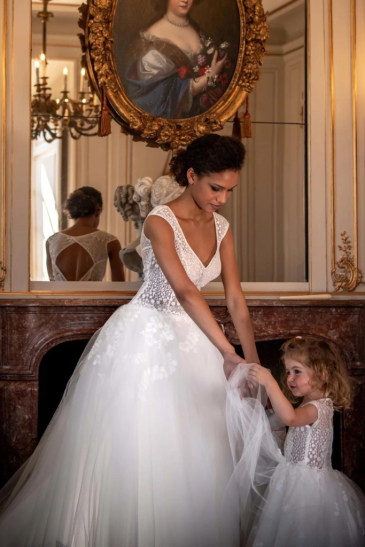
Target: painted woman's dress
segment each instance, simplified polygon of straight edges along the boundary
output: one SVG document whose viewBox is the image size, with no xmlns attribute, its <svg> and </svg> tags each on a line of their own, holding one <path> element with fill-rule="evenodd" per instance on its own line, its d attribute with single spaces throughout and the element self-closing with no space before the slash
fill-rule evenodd
<svg viewBox="0 0 365 547">
<path fill-rule="evenodd" d="M 131 302 L 119 308 L 96 335 L 82 357 L 68 385 L 60 406 L 31 458 L 0 493 L 3 513 L 0 518 L 0 547 L 223 547 L 219 537 L 219 512 L 222 495 L 233 469 L 225 418 L 225 380 L 222 355 L 182 308 L 157 262 L 150 242 L 142 231 L 141 244 L 146 281 Z M 221 272 L 220 246 L 228 227 L 228 221 L 214 212 L 217 251 L 206 268 L 190 247 L 174 214 L 168 206 L 158 206 L 150 213 L 163 218 L 173 229 L 176 250 L 188 276 L 199 290 Z"/>
<path fill-rule="evenodd" d="M 192 53 L 181 49 L 169 40 L 161 39 L 146 32 L 140 32 L 140 38 L 136 43 L 131 54 L 132 60 L 128 65 L 122 80 L 128 96 L 137 106 L 152 115 L 171 119 L 191 117 L 201 114 L 215 104 L 221 97 L 230 80 L 232 63 L 227 61 L 226 69 L 217 80 L 216 87 L 207 89 L 195 97 L 193 95 L 193 79 L 204 75 L 214 52 L 213 42 L 210 38 L 206 39 L 203 33 L 199 31 L 200 41 L 199 51 Z M 220 46 L 226 48 L 229 44 L 225 43 Z"/>
</svg>

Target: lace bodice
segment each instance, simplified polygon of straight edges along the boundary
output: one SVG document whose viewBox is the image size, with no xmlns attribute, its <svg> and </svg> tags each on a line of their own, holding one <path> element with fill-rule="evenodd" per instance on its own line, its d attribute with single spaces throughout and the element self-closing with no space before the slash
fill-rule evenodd
<svg viewBox="0 0 365 547">
<path fill-rule="evenodd" d="M 327 398 L 305 403 L 315 405 L 318 410 L 318 419 L 310 426 L 294 427 L 290 427 L 285 442 L 284 452 L 287 462 L 292 464 L 303 465 L 316 469 L 332 468 L 331 461 L 333 434 L 333 404 L 331 400 Z"/>
<path fill-rule="evenodd" d="M 186 272 L 190 279 L 199 290 L 209 282 L 218 277 L 221 271 L 220 246 L 229 226 L 228 221 L 219 214 L 213 213 L 215 222 L 217 249 L 209 264 L 205 267 L 189 245 L 175 215 L 168 206 L 162 205 L 155 208 L 150 214 L 159 216 L 165 219 L 173 229 L 175 240 L 175 248 Z M 132 303 L 174 314 L 186 314 L 179 303 L 172 288 L 165 277 L 157 262 L 150 242 L 142 230 L 141 241 L 141 247 L 145 279 L 144 283 L 132 301 Z"/>
<path fill-rule="evenodd" d="M 117 239 L 115 236 L 100 230 L 91 233 L 79 236 L 73 236 L 60 232 L 54 234 L 47 240 L 52 263 L 53 281 L 67 281 L 64 275 L 57 265 L 57 258 L 61 252 L 70 246 L 76 243 L 86 250 L 94 263 L 86 273 L 79 281 L 102 281 L 105 273 L 108 257 L 108 243 Z"/>
</svg>

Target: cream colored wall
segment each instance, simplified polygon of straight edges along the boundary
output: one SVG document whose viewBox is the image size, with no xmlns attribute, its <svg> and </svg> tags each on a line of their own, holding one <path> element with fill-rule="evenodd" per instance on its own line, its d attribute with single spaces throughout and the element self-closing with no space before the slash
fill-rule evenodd
<svg viewBox="0 0 365 547">
<path fill-rule="evenodd" d="M 309 36 L 310 54 L 309 64 L 310 164 L 310 209 L 309 216 L 310 238 L 310 292 L 333 292 L 331 269 L 340 256 L 337 247 L 341 242 L 341 232 L 346 230 L 354 244 L 358 233 L 358 245 L 354 247 L 355 260 L 365 272 L 365 167 L 364 163 L 365 139 L 364 115 L 365 101 L 365 69 L 362 62 L 365 52 L 365 0 L 310 0 Z M 3 70 L 1 75 L 1 114 L 2 121 L 1 144 L 4 154 L 1 172 L 1 183 L 5 184 L 7 193 L 6 210 L 6 271 L 5 292 L 27 292 L 29 288 L 29 217 L 30 145 L 29 141 L 31 12 L 29 0 L 0 0 L 0 8 L 2 14 L 1 33 L 5 40 L 1 39 Z M 112 137 L 86 146 L 106 147 L 108 160 L 108 181 L 130 181 L 155 169 L 158 175 L 163 152 L 145 148 L 142 143 L 133 143 L 117 131 Z M 247 283 L 243 287 L 249 291 L 291 290 L 294 285 L 286 284 Z M 365 295 L 364 286 L 360 285 L 356 292 Z M 117 155 L 119 166 L 110 160 Z M 331 45 L 331 34 L 333 38 L 333 56 Z M 306 291 L 306 284 L 302 284 L 302 291 Z M 80 171 L 80 178 L 87 176 Z M 6 87 L 2 83 L 5 74 Z M 124 164 L 125 156 L 130 159 Z"/>
</svg>

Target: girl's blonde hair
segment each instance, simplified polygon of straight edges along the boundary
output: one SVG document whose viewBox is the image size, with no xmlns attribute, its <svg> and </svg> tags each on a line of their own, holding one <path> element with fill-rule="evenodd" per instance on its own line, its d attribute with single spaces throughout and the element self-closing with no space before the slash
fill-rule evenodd
<svg viewBox="0 0 365 547">
<path fill-rule="evenodd" d="M 313 385 L 323 390 L 323 396 L 331 399 L 336 410 L 350 407 L 351 401 L 351 386 L 344 362 L 340 354 L 335 345 L 331 342 L 310 336 L 298 336 L 285 342 L 282 347 L 282 361 L 285 366 L 285 360 L 289 358 L 298 362 L 310 369 L 313 373 L 312 381 Z M 283 391 L 287 398 L 292 402 L 299 401 L 292 394 L 287 384 L 286 369 L 282 374 Z"/>
</svg>

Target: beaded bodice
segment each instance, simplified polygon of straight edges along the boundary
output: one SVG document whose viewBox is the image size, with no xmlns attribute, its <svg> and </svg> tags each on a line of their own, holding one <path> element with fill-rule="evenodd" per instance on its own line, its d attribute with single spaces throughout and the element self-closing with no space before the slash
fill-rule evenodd
<svg viewBox="0 0 365 547">
<path fill-rule="evenodd" d="M 208 265 L 204 266 L 188 243 L 176 217 L 168 206 L 164 205 L 155 207 L 150 214 L 159 216 L 166 220 L 173 229 L 175 241 L 175 249 L 189 278 L 199 290 L 209 282 L 218 277 L 221 271 L 220 246 L 229 226 L 228 221 L 220 215 L 214 213 L 217 246 L 215 254 Z M 132 303 L 174 314 L 186 314 L 178 301 L 174 292 L 163 273 L 157 262 L 150 242 L 142 230 L 141 241 L 141 247 L 145 280 L 139 291 L 132 301 Z"/>
<path fill-rule="evenodd" d="M 300 427 L 290 427 L 286 437 L 284 451 L 287 462 L 292 464 L 301 465 L 316 469 L 332 468 L 331 461 L 333 434 L 333 404 L 331 399 L 327 398 L 305 403 L 315 405 L 318 410 L 318 419 L 310 426 L 308 425 Z"/>
</svg>

